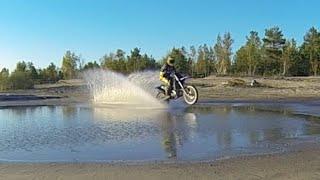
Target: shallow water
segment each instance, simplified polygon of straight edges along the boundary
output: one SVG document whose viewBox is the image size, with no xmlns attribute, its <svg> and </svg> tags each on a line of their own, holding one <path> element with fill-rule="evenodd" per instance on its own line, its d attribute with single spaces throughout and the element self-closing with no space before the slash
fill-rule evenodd
<svg viewBox="0 0 320 180">
<path fill-rule="evenodd" d="M 209 160 L 245 154 L 254 154 L 280 152 L 287 150 L 287 143 L 307 137 L 320 135 L 320 119 L 317 110 L 319 104 L 302 105 L 297 103 L 284 103 L 280 104 L 268 103 L 215 103 L 207 102 L 188 107 L 180 104 L 174 105 L 168 109 L 149 109 L 134 107 L 126 107 L 115 105 L 92 107 L 88 105 L 64 106 L 17 107 L 0 109 L 0 160 L 4 161 L 41 162 L 57 162 L 62 161 L 66 162 L 123 161 L 146 161 L 163 160 L 167 161 L 180 160 Z"/>
</svg>

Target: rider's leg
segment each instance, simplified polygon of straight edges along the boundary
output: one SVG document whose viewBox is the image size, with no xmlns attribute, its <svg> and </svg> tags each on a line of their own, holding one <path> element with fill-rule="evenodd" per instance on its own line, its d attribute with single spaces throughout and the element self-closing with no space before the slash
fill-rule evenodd
<svg viewBox="0 0 320 180">
<path fill-rule="evenodd" d="M 174 83 L 173 79 L 170 79 L 169 81 L 169 85 L 167 91 L 167 95 L 170 96 L 171 96 L 171 93 L 173 89 L 173 83 Z"/>
</svg>

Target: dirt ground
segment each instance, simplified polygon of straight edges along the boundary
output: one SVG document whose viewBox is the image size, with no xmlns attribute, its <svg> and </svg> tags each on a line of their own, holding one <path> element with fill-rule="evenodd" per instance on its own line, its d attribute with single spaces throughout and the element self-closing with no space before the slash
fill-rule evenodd
<svg viewBox="0 0 320 180">
<path fill-rule="evenodd" d="M 199 92 L 200 100 L 227 100 L 231 101 L 236 100 L 299 100 L 320 99 L 320 77 L 298 77 L 276 78 L 259 78 L 247 77 L 243 78 L 235 77 L 222 77 L 210 76 L 210 77 L 195 79 L 191 79 L 188 83 L 195 85 Z M 64 80 L 54 84 L 36 85 L 34 89 L 28 90 L 21 90 L 5 92 L 0 92 L 0 107 L 1 106 L 30 105 L 62 105 L 76 103 L 86 102 L 90 101 L 90 93 L 85 84 L 82 80 Z M 16 95 L 30 95 L 47 97 L 51 98 L 46 98 L 34 100 L 30 99 L 27 101 L 23 98 L 12 101 L 5 101 L 1 99 L 7 96 L 14 96 Z M 254 79 L 258 85 L 251 86 L 250 84 Z"/>
<path fill-rule="evenodd" d="M 200 96 L 203 99 L 213 98 L 218 99 L 279 99 L 302 98 L 315 98 L 320 97 L 320 77 L 298 77 L 276 78 L 256 78 L 248 77 L 244 78 L 224 77 L 220 77 L 210 76 L 210 77 L 198 79 L 192 79 L 191 82 L 192 84 L 196 85 L 199 90 Z M 251 86 L 251 83 L 254 79 L 257 83 L 257 85 Z"/>
</svg>

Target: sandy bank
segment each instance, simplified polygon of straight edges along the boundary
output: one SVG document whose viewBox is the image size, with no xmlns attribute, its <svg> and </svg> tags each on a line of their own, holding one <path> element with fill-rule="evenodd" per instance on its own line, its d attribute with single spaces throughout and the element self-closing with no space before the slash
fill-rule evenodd
<svg viewBox="0 0 320 180">
<path fill-rule="evenodd" d="M 291 77 L 274 79 L 276 78 L 261 78 L 245 77 L 241 78 L 235 77 L 222 77 L 208 76 L 210 77 L 195 79 L 191 79 L 189 82 L 197 87 L 199 91 L 200 100 L 265 100 L 275 101 L 282 100 L 303 100 L 320 99 L 320 77 Z M 82 80 L 67 80 L 53 84 L 36 85 L 35 89 L 4 92 L 0 93 L 0 106 L 4 104 L 24 104 L 24 101 L 29 101 L 31 105 L 35 103 L 38 104 L 61 104 L 77 102 L 86 102 L 90 101 L 90 93 L 85 84 Z M 8 98 L 4 99 L 1 97 L 8 94 L 12 96 L 10 101 L 20 101 L 16 103 L 12 102 L 8 103 Z M 259 84 L 259 86 L 250 87 L 251 80 L 256 80 Z M 60 97 L 60 99 L 52 99 L 47 98 L 43 99 L 43 97 Z M 241 82 L 237 84 L 233 84 L 232 82 Z M 23 95 L 27 97 L 20 97 L 14 97 Z M 34 96 L 33 99 L 26 96 Z M 39 96 L 40 98 L 35 99 L 35 96 Z"/>
<path fill-rule="evenodd" d="M 305 144 L 303 148 L 297 149 L 297 151 L 284 154 L 250 156 L 244 157 L 240 157 L 212 162 L 194 163 L 172 163 L 168 164 L 160 163 L 155 163 L 135 165 L 121 164 L 85 163 L 60 163 L 38 164 L 16 164 L 4 163 L 0 164 L 0 178 L 9 180 L 14 179 L 45 179 L 49 180 L 58 179 L 78 180 L 87 179 L 128 179 L 135 180 L 146 179 L 150 180 L 155 179 L 240 179 L 319 179 L 320 175 L 320 144 Z"/>
</svg>

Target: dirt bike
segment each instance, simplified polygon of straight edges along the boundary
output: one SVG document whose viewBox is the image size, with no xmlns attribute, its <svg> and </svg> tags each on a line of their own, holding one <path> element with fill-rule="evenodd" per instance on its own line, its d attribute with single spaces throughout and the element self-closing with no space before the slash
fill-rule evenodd
<svg viewBox="0 0 320 180">
<path fill-rule="evenodd" d="M 185 103 L 192 105 L 196 103 L 198 99 L 198 92 L 195 86 L 185 84 L 185 80 L 189 78 L 190 77 L 186 76 L 179 78 L 175 73 L 171 73 L 170 76 L 173 81 L 172 85 L 173 85 L 170 95 L 166 95 L 167 87 L 168 86 L 162 85 L 161 85 L 155 88 L 159 91 L 158 92 L 156 98 L 161 101 L 168 102 L 170 101 L 168 100 L 175 100 L 183 96 Z"/>
</svg>

